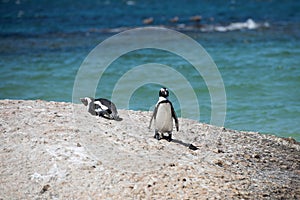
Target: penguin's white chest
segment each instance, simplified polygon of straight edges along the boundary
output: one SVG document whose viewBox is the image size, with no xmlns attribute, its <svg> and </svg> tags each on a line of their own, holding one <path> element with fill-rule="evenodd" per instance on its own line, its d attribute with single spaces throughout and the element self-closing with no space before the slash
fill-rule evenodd
<svg viewBox="0 0 300 200">
<path fill-rule="evenodd" d="M 173 127 L 173 122 L 172 118 L 171 105 L 168 103 L 163 103 L 158 106 L 155 122 L 155 129 L 161 132 L 168 132 L 172 131 Z"/>
</svg>

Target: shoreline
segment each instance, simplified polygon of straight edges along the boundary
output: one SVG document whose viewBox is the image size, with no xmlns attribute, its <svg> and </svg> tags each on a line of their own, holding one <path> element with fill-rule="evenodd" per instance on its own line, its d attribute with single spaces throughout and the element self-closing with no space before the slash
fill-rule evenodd
<svg viewBox="0 0 300 200">
<path fill-rule="evenodd" d="M 290 138 L 282 138 L 272 135 L 260 134 L 256 132 L 235 131 L 200 123 L 192 120 L 179 118 L 179 132 L 173 131 L 174 139 L 171 143 L 164 140 L 158 141 L 153 138 L 153 130 L 147 128 L 152 112 L 142 111 L 120 110 L 119 113 L 123 120 L 119 122 L 93 116 L 88 113 L 82 104 L 36 100 L 0 100 L 1 124 L 0 129 L 1 133 L 1 174 L 0 199 L 19 198 L 110 198 L 114 199 L 151 198 L 195 199 L 200 198 L 222 198 L 277 199 L 282 198 L 295 199 L 300 198 L 300 143 Z M 199 149 L 194 152 L 186 147 L 190 142 Z"/>
</svg>

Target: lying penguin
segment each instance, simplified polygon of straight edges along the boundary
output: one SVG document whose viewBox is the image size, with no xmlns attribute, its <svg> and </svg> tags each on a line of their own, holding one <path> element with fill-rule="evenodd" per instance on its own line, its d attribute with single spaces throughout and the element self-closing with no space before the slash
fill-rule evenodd
<svg viewBox="0 0 300 200">
<path fill-rule="evenodd" d="M 152 116 L 150 121 L 149 128 L 151 128 L 152 120 L 154 119 L 155 134 L 154 137 L 158 140 L 165 138 L 170 142 L 172 140 L 173 120 L 174 117 L 177 132 L 179 130 L 179 126 L 177 117 L 174 109 L 172 103 L 168 100 L 169 92 L 166 88 L 161 88 L 159 92 L 159 99 L 156 105 Z M 164 137 L 163 133 L 168 133 L 168 137 Z"/>
<path fill-rule="evenodd" d="M 119 121 L 120 119 L 118 115 L 117 109 L 114 103 L 106 99 L 102 98 L 95 99 L 90 97 L 86 97 L 84 98 L 80 98 L 80 100 L 86 107 L 87 105 L 87 111 L 93 115 L 100 116 L 105 118 L 112 119 Z"/>
</svg>

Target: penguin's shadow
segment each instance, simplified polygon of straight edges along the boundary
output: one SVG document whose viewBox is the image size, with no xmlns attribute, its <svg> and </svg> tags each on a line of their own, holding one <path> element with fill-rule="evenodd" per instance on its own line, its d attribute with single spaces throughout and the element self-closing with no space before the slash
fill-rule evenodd
<svg viewBox="0 0 300 200">
<path fill-rule="evenodd" d="M 184 142 L 176 139 L 172 139 L 172 141 L 171 142 L 182 145 L 186 147 L 189 147 L 191 145 L 189 144 Z"/>
<path fill-rule="evenodd" d="M 195 151 L 195 150 L 199 150 L 197 149 L 199 148 L 190 143 L 186 143 L 180 140 L 176 139 L 171 139 L 173 140 L 169 141 L 177 144 L 183 145 L 183 146 Z M 167 139 L 167 137 L 163 137 L 163 139 Z"/>
<path fill-rule="evenodd" d="M 120 117 L 117 119 L 112 119 L 106 116 L 101 115 L 103 116 L 99 115 L 96 115 L 99 117 L 106 118 L 104 119 L 110 120 L 121 121 L 124 119 Z"/>
<path fill-rule="evenodd" d="M 116 121 L 122 121 L 124 119 L 120 117 L 117 119 L 114 120 Z"/>
</svg>

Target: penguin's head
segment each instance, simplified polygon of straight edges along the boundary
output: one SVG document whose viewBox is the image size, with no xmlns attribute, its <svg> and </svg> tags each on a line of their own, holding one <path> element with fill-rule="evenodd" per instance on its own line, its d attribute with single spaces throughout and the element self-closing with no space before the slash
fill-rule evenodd
<svg viewBox="0 0 300 200">
<path fill-rule="evenodd" d="M 92 115 L 96 115 L 95 109 L 95 105 L 94 103 L 95 99 L 91 97 L 86 97 L 84 98 L 80 98 L 80 100 L 86 107 L 87 105 L 87 108 L 88 112 L 92 114 Z"/>
<path fill-rule="evenodd" d="M 169 92 L 167 88 L 161 88 L 159 92 L 159 97 L 163 97 L 167 98 L 169 96 Z"/>
<path fill-rule="evenodd" d="M 93 103 L 94 99 L 90 97 L 86 97 L 84 98 L 80 98 L 80 101 L 86 106 L 90 105 L 92 101 Z"/>
</svg>

